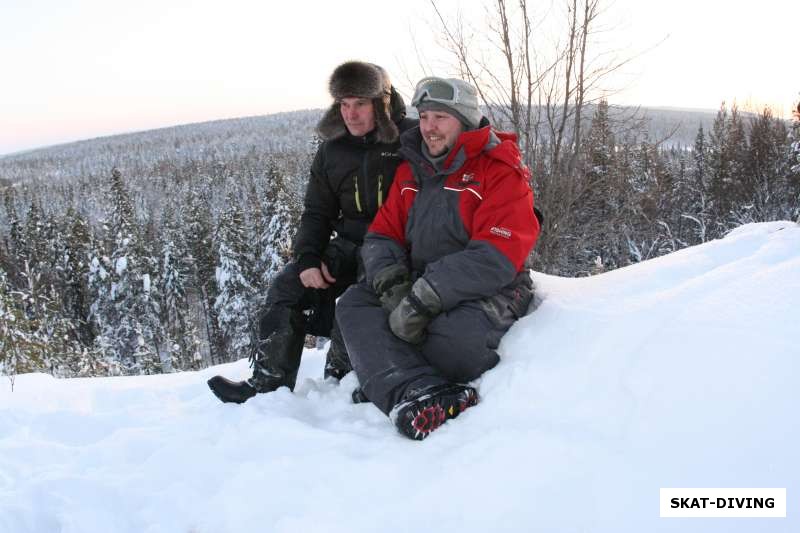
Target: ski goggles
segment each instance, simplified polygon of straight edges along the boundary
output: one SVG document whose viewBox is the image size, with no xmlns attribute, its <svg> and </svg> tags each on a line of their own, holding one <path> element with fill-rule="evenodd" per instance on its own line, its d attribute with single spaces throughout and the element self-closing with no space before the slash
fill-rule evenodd
<svg viewBox="0 0 800 533">
<path fill-rule="evenodd" d="M 435 77 L 428 77 L 423 79 L 417 84 L 414 95 L 411 102 L 412 106 L 417 107 L 423 100 L 428 101 L 451 105 L 462 103 L 459 87 L 446 79 Z"/>
</svg>

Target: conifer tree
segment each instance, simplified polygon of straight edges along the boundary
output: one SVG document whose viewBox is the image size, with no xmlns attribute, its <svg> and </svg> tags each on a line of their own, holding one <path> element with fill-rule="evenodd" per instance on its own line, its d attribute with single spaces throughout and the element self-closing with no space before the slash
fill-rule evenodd
<svg viewBox="0 0 800 533">
<path fill-rule="evenodd" d="M 91 346 L 94 337 L 89 320 L 91 297 L 89 286 L 89 275 L 93 244 L 91 231 L 85 218 L 71 206 L 65 217 L 64 222 L 67 227 L 65 240 L 59 268 L 62 280 L 61 289 L 64 313 L 66 318 L 74 321 L 76 337 L 87 348 Z"/>
<path fill-rule="evenodd" d="M 247 215 L 245 232 L 247 241 L 253 243 L 258 243 L 268 221 L 268 216 L 264 198 L 265 194 L 263 190 L 264 183 L 259 183 L 259 178 L 249 173 L 243 186 L 246 191 L 245 201 L 246 205 L 244 209 Z M 250 270 L 247 274 L 248 281 L 255 289 L 259 291 L 260 280 L 264 267 L 262 263 L 261 245 L 257 244 L 246 249 L 248 263 Z"/>
<path fill-rule="evenodd" d="M 792 170 L 795 172 L 800 172 L 800 103 L 799 101 L 793 113 L 793 119 L 791 131 L 791 152 Z"/>
<path fill-rule="evenodd" d="M 29 265 L 34 265 L 37 271 L 43 272 L 47 257 L 47 244 L 45 236 L 45 217 L 39 202 L 35 198 L 30 204 L 23 230 L 23 235 L 24 245 L 23 256 Z"/>
<path fill-rule="evenodd" d="M 783 121 L 775 118 L 769 108 L 765 107 L 757 116 L 752 117 L 749 123 L 749 131 L 745 178 L 742 185 L 748 212 L 747 221 L 767 221 L 784 219 L 790 216 L 786 200 L 790 195 L 790 183 L 788 178 L 791 171 L 786 156 L 789 141 L 787 129 Z"/>
<path fill-rule="evenodd" d="M 43 281 L 41 274 L 34 271 L 27 261 L 21 274 L 26 286 L 14 289 L 9 286 L 5 273 L 0 270 L 0 328 L 0 351 L 3 355 L 0 360 L 9 373 L 45 371 L 58 375 L 71 375 L 65 369 L 67 360 L 81 349 L 70 335 L 70 324 L 60 313 L 60 305 L 55 289 Z"/>
<path fill-rule="evenodd" d="M 24 294 L 12 288 L 8 281 L 6 273 L 0 269 L 0 374 L 4 374 L 13 379 L 16 374 L 33 371 L 42 368 L 44 363 L 41 357 L 41 348 L 40 344 L 32 333 L 35 327 L 30 325 L 25 310 L 26 298 Z"/>
<path fill-rule="evenodd" d="M 157 299 L 153 292 L 153 278 L 148 268 L 148 260 L 143 252 L 131 202 L 120 172 L 115 169 L 112 173 L 110 198 L 111 210 L 109 214 L 112 248 L 109 264 L 110 270 L 105 270 L 105 282 L 109 284 L 101 299 L 93 304 L 92 313 L 98 323 L 100 332 L 96 341 L 109 358 L 118 363 L 125 374 L 152 373 L 161 372 L 159 343 L 161 336 Z"/>
<path fill-rule="evenodd" d="M 219 292 L 215 304 L 220 332 L 223 340 L 226 355 L 228 359 L 241 357 L 246 354 L 250 343 L 250 322 L 253 312 L 254 289 L 247 279 L 248 270 L 243 217 L 238 199 L 232 194 L 228 194 L 228 208 L 220 219 L 217 235 L 217 241 L 219 261 L 216 271 L 216 281 Z"/>
<path fill-rule="evenodd" d="M 585 137 L 581 160 L 584 168 L 576 170 L 576 175 L 571 179 L 573 187 L 569 194 L 574 195 L 573 214 L 569 219 L 569 223 L 574 224 L 573 234 L 578 236 L 574 241 L 578 248 L 578 255 L 582 257 L 587 272 L 597 264 L 616 265 L 619 257 L 617 243 L 616 224 L 621 214 L 622 208 L 617 188 L 620 175 L 617 168 L 617 144 L 611 123 L 607 101 L 601 100 L 595 110 L 588 133 Z"/>
<path fill-rule="evenodd" d="M 726 142 L 724 149 L 727 153 L 727 160 L 729 164 L 729 180 L 725 189 L 729 196 L 730 209 L 736 209 L 743 205 L 752 203 L 752 191 L 748 184 L 751 180 L 748 174 L 748 155 L 747 136 L 743 119 L 735 101 L 731 108 L 730 115 L 726 125 L 727 129 Z"/>
<path fill-rule="evenodd" d="M 696 189 L 700 191 L 705 191 L 707 176 L 707 148 L 705 135 L 701 122 L 695 140 L 693 152 L 694 168 L 693 178 Z"/>
<path fill-rule="evenodd" d="M 293 216 L 293 199 L 286 180 L 274 159 L 268 159 L 264 199 L 262 212 L 263 222 L 256 237 L 259 243 L 258 247 L 257 270 L 260 275 L 258 282 L 261 287 L 268 287 L 273 277 L 278 274 L 291 256 L 291 245 L 296 229 Z"/>
<path fill-rule="evenodd" d="M 284 266 L 291 259 L 291 249 L 292 241 L 296 232 L 296 225 L 293 220 L 288 195 L 284 193 L 278 196 L 278 201 L 273 205 L 268 224 L 259 238 L 260 264 L 262 265 L 260 282 L 262 287 L 267 287 Z"/>
<path fill-rule="evenodd" d="M 709 137 L 708 150 L 709 192 L 714 217 L 717 222 L 714 237 L 724 234 L 724 221 L 731 209 L 733 203 L 731 190 L 732 184 L 730 169 L 728 134 L 728 115 L 726 103 L 723 102 L 717 114 Z"/>
<path fill-rule="evenodd" d="M 789 202 L 794 204 L 790 217 L 800 223 L 800 102 L 798 102 L 793 114 L 793 120 L 789 140 L 788 157 L 787 157 L 790 168 L 788 180 L 789 184 Z"/>
<path fill-rule="evenodd" d="M 603 178 L 608 176 L 613 165 L 616 145 L 608 114 L 608 101 L 604 99 L 598 103 L 590 128 L 585 140 L 587 147 L 587 174 L 593 182 L 598 178 Z"/>
<path fill-rule="evenodd" d="M 217 250 L 214 245 L 213 234 L 214 229 L 211 210 L 211 198 L 210 183 L 202 182 L 193 186 L 188 193 L 185 226 L 186 242 L 190 259 L 190 272 L 187 290 L 191 288 L 199 294 L 199 301 L 201 305 L 204 325 L 201 330 L 206 339 L 212 363 L 224 362 L 219 356 L 220 344 L 216 312 L 214 306 L 218 291 L 215 278 L 215 271 L 217 263 Z"/>
<path fill-rule="evenodd" d="M 3 190 L 4 194 L 4 204 L 8 226 L 8 237 L 5 241 L 6 245 L 6 251 L 4 255 L 3 262 L 0 267 L 5 270 L 9 279 L 8 283 L 13 284 L 18 278 L 18 274 L 20 259 L 23 258 L 25 253 L 24 240 L 22 232 L 22 223 L 18 214 L 16 206 L 17 196 L 15 187 L 7 187 Z"/>
<path fill-rule="evenodd" d="M 43 280 L 41 275 L 29 270 L 25 274 L 30 285 L 24 290 L 25 304 L 25 310 L 27 321 L 29 338 L 33 339 L 38 350 L 38 359 L 40 366 L 34 370 L 49 372 L 54 375 L 67 377 L 72 375 L 69 369 L 69 361 L 82 352 L 82 348 L 77 341 L 74 331 L 74 324 L 63 315 L 60 299 L 55 288 Z"/>
<path fill-rule="evenodd" d="M 185 261 L 188 255 L 185 240 L 180 232 L 178 220 L 174 213 L 165 213 L 163 224 L 163 240 L 161 252 L 160 301 L 161 319 L 165 337 L 164 342 L 172 370 L 185 370 L 196 369 L 202 360 L 200 353 L 200 340 L 196 326 L 190 318 L 190 307 L 187 297 L 185 283 L 187 276 L 188 266 Z"/>
<path fill-rule="evenodd" d="M 702 124 L 699 125 L 691 156 L 691 170 L 679 184 L 679 198 L 677 203 L 678 215 L 676 222 L 678 236 L 686 246 L 705 242 L 707 229 L 710 219 L 710 215 L 708 211 L 708 182 L 709 178 L 708 163 L 708 149 L 706 137 Z"/>
<path fill-rule="evenodd" d="M 111 331 L 111 323 L 105 312 L 111 305 L 111 275 L 112 267 L 110 258 L 99 248 L 95 248 L 89 266 L 88 286 L 91 302 L 89 315 L 93 338 L 93 343 L 89 350 L 99 366 L 104 369 L 103 375 L 118 375 L 123 372 L 119 360 L 114 358 L 112 352 L 114 348 L 112 342 L 113 338 L 106 334 Z"/>
</svg>

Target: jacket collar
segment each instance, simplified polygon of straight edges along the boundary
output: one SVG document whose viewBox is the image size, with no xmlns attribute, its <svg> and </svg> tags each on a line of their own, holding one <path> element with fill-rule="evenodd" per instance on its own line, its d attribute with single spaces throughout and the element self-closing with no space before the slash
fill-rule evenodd
<svg viewBox="0 0 800 533">
<path fill-rule="evenodd" d="M 501 140 L 491 126 L 487 125 L 481 128 L 464 132 L 459 136 L 442 165 L 441 171 L 437 170 L 423 154 L 421 146 L 423 141 L 420 129 L 418 126 L 408 130 L 401 135 L 401 142 L 400 155 L 411 164 L 421 177 L 431 177 L 437 174 L 449 175 L 458 171 L 468 160 L 478 156 L 482 152 L 492 150 L 501 144 Z M 509 137 L 514 140 L 513 134 L 499 133 L 503 137 Z"/>
</svg>

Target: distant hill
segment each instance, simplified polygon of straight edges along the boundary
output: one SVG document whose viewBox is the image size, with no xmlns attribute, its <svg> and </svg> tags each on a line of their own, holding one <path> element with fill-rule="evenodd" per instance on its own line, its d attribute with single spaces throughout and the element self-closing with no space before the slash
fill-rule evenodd
<svg viewBox="0 0 800 533">
<path fill-rule="evenodd" d="M 97 138 L 37 149 L 0 158 L 0 178 L 14 182 L 32 179 L 58 180 L 106 173 L 113 166 L 130 175 L 140 175 L 143 169 L 152 169 L 160 160 L 173 163 L 206 162 L 210 160 L 231 160 L 245 155 L 252 150 L 274 154 L 308 153 L 315 125 L 321 114 L 321 110 L 302 110 L 291 112 L 197 123 Z"/>
<path fill-rule="evenodd" d="M 140 175 L 142 170 L 151 169 L 161 161 L 179 162 L 227 160 L 245 155 L 252 150 L 282 155 L 307 154 L 310 150 L 309 145 L 313 140 L 314 128 L 323 111 L 314 109 L 190 124 L 98 138 L 41 148 L 0 157 L 0 183 L 41 179 L 48 182 L 107 173 L 109 168 L 116 167 L 131 175 Z M 645 120 L 647 134 L 652 142 L 667 139 L 662 146 L 692 146 L 699 124 L 708 132 L 717 111 L 664 108 L 640 108 L 612 107 L 612 112 L 619 116 L 635 115 Z M 594 107 L 589 106 L 586 116 L 591 117 Z"/>
<path fill-rule="evenodd" d="M 648 121 L 648 132 L 651 140 L 657 141 L 666 138 L 665 146 L 693 146 L 698 130 L 701 124 L 706 134 L 710 131 L 718 110 L 706 110 L 664 107 L 647 107 L 641 109 L 642 114 Z"/>
</svg>

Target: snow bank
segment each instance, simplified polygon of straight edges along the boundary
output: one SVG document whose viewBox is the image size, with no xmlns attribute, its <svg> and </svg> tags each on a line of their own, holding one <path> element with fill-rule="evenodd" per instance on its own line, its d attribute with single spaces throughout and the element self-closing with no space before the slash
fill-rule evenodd
<svg viewBox="0 0 800 533">
<path fill-rule="evenodd" d="M 797 496 L 800 492 L 798 354 L 797 304 L 800 300 L 800 227 L 789 222 L 743 226 L 726 238 L 593 278 L 565 279 L 536 274 L 538 308 L 512 328 L 500 346 L 502 362 L 478 383 L 483 402 L 421 443 L 402 438 L 372 405 L 351 405 L 349 395 L 356 382 L 351 374 L 340 385 L 320 380 L 325 354 L 312 349 L 305 352 L 298 389 L 258 396 L 243 406 L 222 405 L 207 390 L 204 380 L 217 373 L 240 378 L 249 374 L 246 360 L 200 372 L 150 377 L 58 380 L 42 375 L 18 376 L 14 392 L 7 386 L 0 387 L 0 532 L 253 532 L 564 531 L 654 532 L 663 531 L 800 531 Z M 787 487 L 789 503 L 786 519 L 659 519 L 658 495 L 660 487 Z"/>
</svg>

